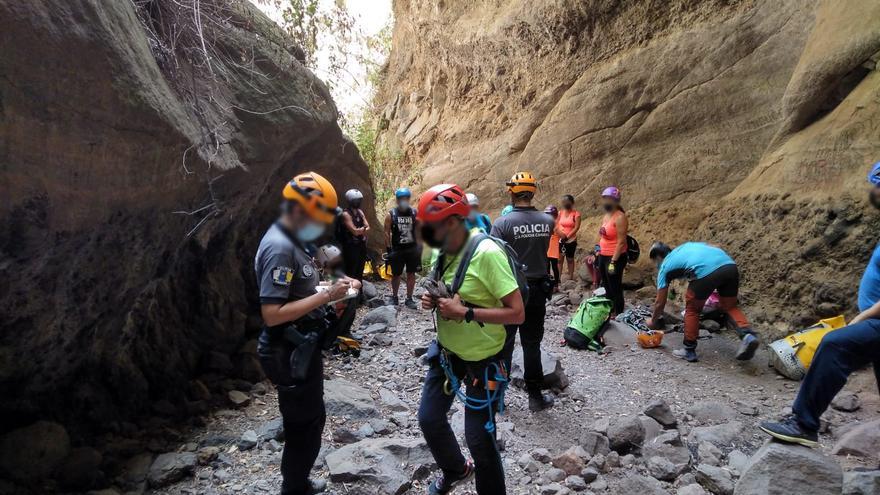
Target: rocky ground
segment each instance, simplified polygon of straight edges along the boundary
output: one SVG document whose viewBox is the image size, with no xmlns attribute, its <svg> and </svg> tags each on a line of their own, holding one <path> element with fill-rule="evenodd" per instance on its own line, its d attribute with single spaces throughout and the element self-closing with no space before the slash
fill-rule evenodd
<svg viewBox="0 0 880 495">
<path fill-rule="evenodd" d="M 609 353 L 602 355 L 561 346 L 562 331 L 573 308 L 564 300 L 579 298 L 580 288 L 548 306 L 545 371 L 569 386 L 555 392 L 556 407 L 536 415 L 528 412 L 524 391 L 514 388 L 507 394 L 507 410 L 497 423 L 510 494 L 617 493 L 673 494 L 840 493 L 843 466 L 848 494 L 880 493 L 880 476 L 876 456 L 880 442 L 880 400 L 870 369 L 857 373 L 827 415 L 819 450 L 765 444 L 766 437 L 754 427 L 758 421 L 783 415 L 793 398 L 798 384 L 778 376 L 767 365 L 767 354 L 762 350 L 752 362 L 740 363 L 731 358 L 737 343 L 724 333 L 703 332 L 699 363 L 690 364 L 672 357 L 671 351 L 680 341 L 680 334 L 669 334 L 663 348 L 646 350 L 636 346 L 630 327 L 615 323 L 607 334 Z M 433 338 L 428 312 L 383 307 L 363 310 L 356 325 L 366 346 L 359 358 L 329 357 L 326 361 L 326 399 L 329 415 L 315 478 L 329 481 L 327 493 L 421 493 L 434 474 L 431 457 L 420 435 L 415 414 L 424 368 L 416 354 Z M 275 395 L 268 383 L 249 384 L 240 380 L 222 397 L 227 406 L 203 415 L 194 427 L 164 427 L 165 436 L 136 442 L 114 441 L 112 451 L 96 452 L 110 488 L 95 494 L 139 493 L 190 494 L 277 493 L 280 486 L 279 466 L 283 437 Z M 461 407 L 457 402 L 452 414 L 452 424 L 460 437 L 464 434 Z M 79 466 L 67 460 L 63 469 L 81 473 L 88 471 L 88 454 Z M 387 288 L 378 286 L 379 298 Z M 473 493 L 472 485 L 460 492 Z"/>
</svg>

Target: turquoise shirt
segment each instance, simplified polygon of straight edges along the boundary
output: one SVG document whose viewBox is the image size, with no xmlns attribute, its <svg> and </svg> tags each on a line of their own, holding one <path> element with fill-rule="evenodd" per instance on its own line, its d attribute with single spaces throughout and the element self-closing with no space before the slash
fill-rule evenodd
<svg viewBox="0 0 880 495">
<path fill-rule="evenodd" d="M 703 278 L 723 266 L 735 264 L 734 260 L 720 248 L 702 242 L 687 242 L 673 249 L 661 264 L 657 277 L 657 289 L 665 289 L 672 280 L 684 278 L 690 280 Z"/>
</svg>

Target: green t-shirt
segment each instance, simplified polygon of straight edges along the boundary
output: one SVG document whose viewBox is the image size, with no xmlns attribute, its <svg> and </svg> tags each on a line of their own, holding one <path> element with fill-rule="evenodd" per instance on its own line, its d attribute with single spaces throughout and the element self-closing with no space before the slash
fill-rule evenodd
<svg viewBox="0 0 880 495">
<path fill-rule="evenodd" d="M 482 308 L 498 308 L 503 306 L 501 299 L 518 289 L 517 281 L 511 269 L 505 252 L 493 241 L 486 239 L 479 244 L 467 269 L 459 294 L 463 302 Z M 438 341 L 443 347 L 466 361 L 479 361 L 498 354 L 505 343 L 506 331 L 503 325 L 484 323 L 482 327 L 476 322 L 467 323 L 463 321 L 458 322 L 437 317 Z M 443 275 L 444 282 L 451 284 L 459 263 L 459 256 L 451 257 L 447 255 L 445 262 L 448 264 Z M 431 263 L 436 263 L 438 255 L 434 253 Z"/>
</svg>

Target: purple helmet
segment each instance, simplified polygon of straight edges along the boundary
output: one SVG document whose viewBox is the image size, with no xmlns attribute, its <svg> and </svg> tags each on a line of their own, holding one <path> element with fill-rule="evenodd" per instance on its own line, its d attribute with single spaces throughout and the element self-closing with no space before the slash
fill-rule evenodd
<svg viewBox="0 0 880 495">
<path fill-rule="evenodd" d="M 558 210 L 556 206 L 552 205 L 549 205 L 544 209 L 544 213 L 554 216 L 558 215 Z"/>
<path fill-rule="evenodd" d="M 601 196 L 611 198 L 620 202 L 621 196 L 620 190 L 616 186 L 609 186 L 603 190 Z"/>
</svg>

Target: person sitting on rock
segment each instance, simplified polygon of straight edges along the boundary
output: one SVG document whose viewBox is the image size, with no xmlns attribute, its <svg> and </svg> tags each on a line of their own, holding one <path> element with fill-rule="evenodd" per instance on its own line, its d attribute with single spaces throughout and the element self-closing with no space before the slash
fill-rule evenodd
<svg viewBox="0 0 880 495">
<path fill-rule="evenodd" d="M 418 414 L 419 423 L 425 439 L 442 474 L 429 485 L 428 494 L 446 494 L 472 477 L 476 476 L 476 492 L 481 495 L 506 494 L 503 466 L 495 438 L 494 425 L 495 413 L 502 404 L 507 375 L 503 351 L 507 334 L 503 325 L 522 323 L 525 312 L 519 286 L 504 249 L 488 236 L 474 246 L 470 244 L 473 233 L 464 226 L 469 210 L 462 188 L 449 183 L 431 187 L 420 197 L 418 208 L 422 240 L 431 247 L 436 249 L 431 278 L 444 287 L 452 283 L 466 248 L 474 247 L 459 289 L 454 295 L 425 293 L 421 299 L 423 309 L 436 311 L 437 339 L 431 343 L 426 356 L 429 366 L 424 382 Z M 448 413 L 457 395 L 465 404 L 465 438 L 474 462 L 465 461 L 448 419 Z"/>
<path fill-rule="evenodd" d="M 858 305 L 860 312 L 846 327 L 831 332 L 825 335 L 819 345 L 792 407 L 792 414 L 778 422 L 765 422 L 760 425 L 760 429 L 779 440 L 811 447 L 817 445 L 821 416 L 844 385 L 852 372 L 869 364 L 873 364 L 875 375 L 880 386 L 880 242 L 874 250 L 860 283 L 858 294 Z M 873 186 L 869 193 L 869 202 L 875 208 L 880 209 L 880 162 L 876 162 L 867 179 Z"/>
<path fill-rule="evenodd" d="M 685 312 L 683 349 L 674 350 L 673 354 L 690 362 L 698 361 L 696 349 L 700 326 L 700 315 L 708 297 L 717 289 L 720 296 L 720 307 L 733 321 L 741 338 L 741 343 L 736 354 L 737 360 L 750 360 L 757 349 L 759 342 L 745 315 L 738 306 L 739 273 L 737 265 L 731 257 L 720 248 L 700 242 L 687 242 L 673 249 L 661 242 L 655 242 L 650 249 L 650 259 L 658 266 L 657 285 L 658 289 L 651 319 L 647 323 L 651 329 L 662 329 L 660 323 L 668 297 L 669 285 L 673 279 L 686 279 L 690 280 L 685 297 Z"/>
</svg>

